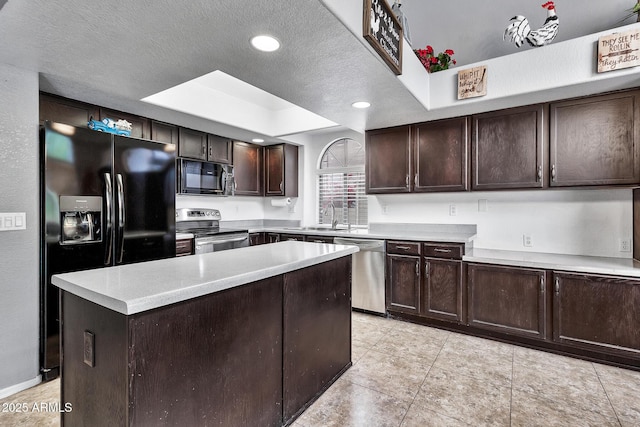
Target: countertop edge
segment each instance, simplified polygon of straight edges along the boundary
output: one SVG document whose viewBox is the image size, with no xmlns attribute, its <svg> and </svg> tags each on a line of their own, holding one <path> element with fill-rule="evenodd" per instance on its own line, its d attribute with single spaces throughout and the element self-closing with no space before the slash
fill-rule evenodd
<svg viewBox="0 0 640 427">
<path fill-rule="evenodd" d="M 107 267 L 103 269 L 88 270 L 72 273 L 65 273 L 52 276 L 52 283 L 59 288 L 80 297 L 109 309 L 125 315 L 130 315 L 181 302 L 275 276 L 337 259 L 358 252 L 358 248 L 354 246 L 338 245 L 331 245 L 336 247 L 334 251 L 324 253 L 265 268 L 250 270 L 245 273 L 211 280 L 206 280 L 201 283 L 184 288 L 178 288 L 141 297 L 124 300 L 94 290 L 74 282 L 74 275 L 91 271 L 93 275 L 98 275 L 100 271 L 122 267 Z M 169 258 L 149 262 L 156 263 L 166 261 L 175 262 L 181 258 Z M 139 267 L 147 263 L 128 264 L 128 266 L 135 265 Z M 196 258 L 201 255 L 191 255 Z"/>
</svg>

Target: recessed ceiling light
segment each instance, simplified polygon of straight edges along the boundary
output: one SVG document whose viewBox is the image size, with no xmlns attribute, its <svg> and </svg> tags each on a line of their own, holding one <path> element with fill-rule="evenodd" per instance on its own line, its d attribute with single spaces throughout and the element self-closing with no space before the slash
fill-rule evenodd
<svg viewBox="0 0 640 427">
<path fill-rule="evenodd" d="M 264 35 L 260 35 L 252 38 L 251 41 L 252 46 L 257 49 L 266 52 L 272 52 L 278 50 L 280 46 L 280 42 L 272 36 Z"/>
<path fill-rule="evenodd" d="M 263 143 L 264 141 L 264 139 L 258 138 L 254 138 L 253 140 L 252 138 L 252 142 L 257 143 Z"/>
<path fill-rule="evenodd" d="M 372 105 L 368 102 L 364 101 L 357 101 L 359 102 L 354 102 L 352 105 L 352 107 L 359 109 L 365 109 L 370 107 Z"/>
</svg>

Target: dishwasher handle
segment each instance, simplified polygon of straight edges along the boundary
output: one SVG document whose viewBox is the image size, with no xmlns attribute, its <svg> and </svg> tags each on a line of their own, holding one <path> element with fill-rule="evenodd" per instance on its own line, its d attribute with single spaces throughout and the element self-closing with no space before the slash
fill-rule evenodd
<svg viewBox="0 0 640 427">
<path fill-rule="evenodd" d="M 384 251 L 384 241 L 380 240 L 369 240 L 363 239 L 361 240 L 357 239 L 339 238 L 334 238 L 334 244 L 338 244 L 347 245 L 357 246 L 360 250 L 375 251 Z"/>
</svg>

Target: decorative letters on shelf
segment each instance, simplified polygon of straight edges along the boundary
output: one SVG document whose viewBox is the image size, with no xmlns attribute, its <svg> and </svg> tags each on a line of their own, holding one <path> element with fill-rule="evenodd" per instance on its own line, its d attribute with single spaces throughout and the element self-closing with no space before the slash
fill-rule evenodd
<svg viewBox="0 0 640 427">
<path fill-rule="evenodd" d="M 398 20 L 385 0 L 364 0 L 363 33 L 364 37 L 378 53 L 396 75 L 402 74 L 402 62 L 403 30 Z"/>
<path fill-rule="evenodd" d="M 458 71 L 458 100 L 487 95 L 487 67 L 486 65 Z"/>
<path fill-rule="evenodd" d="M 622 33 L 617 33 L 610 35 L 598 38 L 598 57 L 597 72 L 599 73 L 633 67 L 640 65 L 640 29 L 636 29 Z"/>
</svg>

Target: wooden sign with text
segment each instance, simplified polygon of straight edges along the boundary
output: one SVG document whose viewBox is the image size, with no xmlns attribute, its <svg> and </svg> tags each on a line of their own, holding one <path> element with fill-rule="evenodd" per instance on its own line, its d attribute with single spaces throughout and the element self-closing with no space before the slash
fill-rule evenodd
<svg viewBox="0 0 640 427">
<path fill-rule="evenodd" d="M 599 73 L 628 68 L 640 65 L 640 29 L 636 29 L 627 32 L 614 34 L 598 38 L 598 61 L 597 72 Z"/>
<path fill-rule="evenodd" d="M 363 27 L 363 36 L 378 53 L 396 75 L 402 74 L 402 61 L 403 31 L 401 25 L 385 0 L 364 0 Z"/>
<path fill-rule="evenodd" d="M 481 66 L 458 71 L 458 99 L 464 99 L 483 96 L 487 94 L 487 66 Z"/>
</svg>

